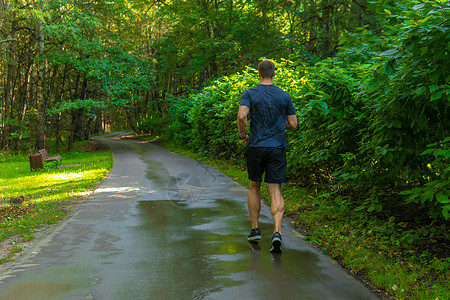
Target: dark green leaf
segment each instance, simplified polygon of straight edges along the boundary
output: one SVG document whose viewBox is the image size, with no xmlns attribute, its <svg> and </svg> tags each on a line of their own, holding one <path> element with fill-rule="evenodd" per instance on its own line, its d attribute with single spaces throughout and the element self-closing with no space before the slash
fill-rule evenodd
<svg viewBox="0 0 450 300">
<path fill-rule="evenodd" d="M 419 95 L 423 94 L 426 90 L 427 88 L 424 86 L 422 86 L 415 91 L 415 92 L 418 96 Z"/>
<path fill-rule="evenodd" d="M 365 209 L 367 207 L 364 205 L 362 205 L 357 207 L 353 210 L 356 211 L 360 211 Z"/>
<path fill-rule="evenodd" d="M 420 154 L 422 155 L 426 155 L 431 153 L 435 150 L 433 149 L 428 149 L 424 151 Z"/>
<path fill-rule="evenodd" d="M 410 195 L 414 193 L 413 190 L 405 190 L 403 191 L 402 191 L 398 194 L 403 195 Z"/>
<path fill-rule="evenodd" d="M 388 61 L 385 65 L 383 69 L 384 73 L 389 76 L 391 76 L 393 74 L 394 70 L 393 64 L 392 60 L 390 61 Z"/>
<path fill-rule="evenodd" d="M 442 98 L 442 92 L 437 92 L 439 93 L 435 93 L 431 96 L 430 100 L 433 101 L 438 100 Z"/>
<path fill-rule="evenodd" d="M 440 203 L 445 204 L 450 203 L 450 199 L 449 196 L 442 193 L 438 193 L 436 196 L 437 201 Z"/>
<path fill-rule="evenodd" d="M 396 49 L 391 49 L 393 50 L 388 50 L 381 53 L 380 56 L 391 56 L 397 53 L 399 51 Z"/>
</svg>

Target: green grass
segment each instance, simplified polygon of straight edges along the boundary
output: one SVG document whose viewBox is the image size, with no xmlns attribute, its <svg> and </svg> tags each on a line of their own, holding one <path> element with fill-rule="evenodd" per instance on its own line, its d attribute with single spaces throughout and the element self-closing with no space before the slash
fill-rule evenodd
<svg viewBox="0 0 450 300">
<path fill-rule="evenodd" d="M 61 165 L 68 165 L 83 164 L 79 166 L 75 166 L 64 169 L 60 169 L 50 164 L 46 164 L 45 168 L 38 171 L 31 171 L 27 154 L 21 154 L 10 155 L 0 154 L 0 242 L 10 237 L 23 241 L 34 239 L 34 232 L 42 227 L 55 224 L 67 215 L 70 208 L 86 198 L 91 192 L 94 186 L 99 183 L 112 168 L 113 160 L 111 152 L 107 151 L 87 151 L 95 148 L 95 142 L 89 141 L 76 144 L 74 151 L 60 153 L 63 158 Z M 9 204 L 9 198 L 24 195 L 26 199 L 22 205 L 13 206 Z M 0 263 L 11 259 L 13 254 L 21 251 L 21 246 L 13 246 L 8 257 L 0 259 Z M 57 153 L 49 153 L 50 156 Z"/>
<path fill-rule="evenodd" d="M 406 243 L 413 234 L 393 219 L 385 220 L 369 214 L 348 210 L 343 210 L 332 200 L 318 196 L 321 187 L 305 187 L 290 183 L 283 185 L 283 194 L 285 201 L 285 210 L 295 226 L 305 235 L 307 240 L 323 251 L 339 261 L 344 267 L 370 285 L 376 291 L 385 298 L 410 299 L 449 299 L 450 283 L 449 258 L 439 256 L 448 251 L 448 245 L 442 244 L 442 253 L 432 248 L 440 245 L 430 240 L 429 249 L 417 248 Z M 185 156 L 204 162 L 219 169 L 230 177 L 244 185 L 248 185 L 248 180 L 244 162 L 232 162 L 204 157 L 189 150 L 165 143 L 166 147 Z M 448 223 L 438 225 L 424 225 L 421 230 L 425 231 L 448 232 Z M 270 205 L 270 199 L 267 188 L 263 185 L 261 194 L 266 203 Z"/>
</svg>

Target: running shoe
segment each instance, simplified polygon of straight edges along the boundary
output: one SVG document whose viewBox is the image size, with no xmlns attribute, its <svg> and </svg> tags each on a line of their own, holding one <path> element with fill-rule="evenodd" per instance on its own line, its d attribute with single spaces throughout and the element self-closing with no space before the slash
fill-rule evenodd
<svg viewBox="0 0 450 300">
<path fill-rule="evenodd" d="M 261 233 L 259 228 L 255 228 L 257 229 L 252 229 L 250 235 L 248 235 L 248 240 L 250 241 L 254 241 L 261 240 Z"/>
<path fill-rule="evenodd" d="M 272 244 L 270 250 L 270 252 L 276 253 L 280 253 L 282 251 L 281 246 L 282 240 L 281 235 L 279 232 L 275 232 L 272 237 Z"/>
</svg>

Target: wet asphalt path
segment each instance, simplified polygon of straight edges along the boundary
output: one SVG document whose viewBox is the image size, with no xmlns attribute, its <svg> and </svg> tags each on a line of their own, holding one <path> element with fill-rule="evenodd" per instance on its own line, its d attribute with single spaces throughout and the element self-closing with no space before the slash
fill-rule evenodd
<svg viewBox="0 0 450 300">
<path fill-rule="evenodd" d="M 326 256 L 310 246 L 285 222 L 283 230 L 283 253 L 277 256 L 269 253 L 272 221 L 269 209 L 263 205 L 261 219 L 263 239 L 257 246 L 246 241 L 250 226 L 246 206 L 247 189 L 216 170 L 198 162 L 172 153 L 162 147 L 138 141 L 119 140 L 115 134 L 97 138 L 110 146 L 116 160 L 111 174 L 85 202 L 61 224 L 32 246 L 26 249 L 23 256 L 0 269 L 0 299 L 173 299 L 379 299 Z"/>
</svg>

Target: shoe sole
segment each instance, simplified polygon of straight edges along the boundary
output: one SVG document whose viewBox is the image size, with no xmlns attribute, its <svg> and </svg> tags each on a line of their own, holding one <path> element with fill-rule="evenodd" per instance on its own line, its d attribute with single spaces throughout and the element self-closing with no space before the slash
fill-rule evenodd
<svg viewBox="0 0 450 300">
<path fill-rule="evenodd" d="M 248 241 L 256 241 L 261 240 L 261 236 L 251 236 L 253 237 L 248 237 Z"/>
<path fill-rule="evenodd" d="M 270 249 L 270 252 L 276 252 L 274 253 L 281 252 L 282 252 L 281 245 L 281 240 L 277 238 L 276 238 L 272 240 L 272 245 Z"/>
</svg>

